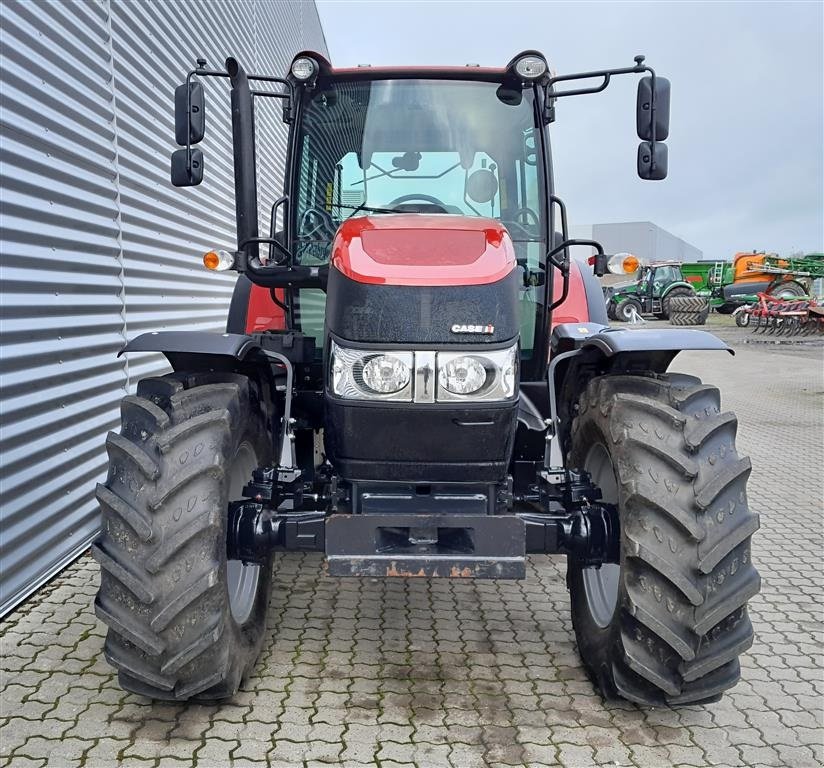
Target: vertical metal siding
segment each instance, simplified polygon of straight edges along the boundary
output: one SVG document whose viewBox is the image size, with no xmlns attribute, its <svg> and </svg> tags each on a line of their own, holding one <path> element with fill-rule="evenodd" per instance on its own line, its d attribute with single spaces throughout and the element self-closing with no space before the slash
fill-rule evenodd
<svg viewBox="0 0 824 768">
<path fill-rule="evenodd" d="M 84 548 L 99 526 L 93 485 L 105 475 L 104 432 L 118 426 L 118 401 L 140 378 L 166 369 L 160 356 L 142 356 L 128 362 L 115 356 L 126 338 L 147 330 L 183 328 L 223 331 L 233 280 L 204 272 L 199 257 L 206 249 L 234 241 L 234 211 L 226 84 L 207 81 L 207 138 L 204 143 L 206 182 L 194 190 L 175 190 L 168 182 L 169 153 L 173 147 L 173 89 L 201 54 L 216 68 L 232 53 L 249 68 L 281 75 L 296 51 L 308 47 L 327 53 L 314 2 L 236 2 L 138 3 L 122 1 L 30 3 L 0 2 L 1 45 L 0 56 L 0 176 L 0 283 L 0 420 L 0 614 L 5 613 Z M 280 193 L 286 132 L 279 118 L 279 102 L 260 106 L 259 176 L 263 227 L 268 225 L 268 207 Z"/>
</svg>

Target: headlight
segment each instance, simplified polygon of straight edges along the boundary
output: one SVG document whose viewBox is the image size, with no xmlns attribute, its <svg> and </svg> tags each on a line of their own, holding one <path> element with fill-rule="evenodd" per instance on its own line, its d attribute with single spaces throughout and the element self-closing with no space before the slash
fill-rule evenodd
<svg viewBox="0 0 824 768">
<path fill-rule="evenodd" d="M 413 366 L 413 353 L 409 351 L 397 351 L 378 353 L 373 350 L 361 350 L 345 348 L 332 341 L 330 360 L 330 378 L 331 390 L 335 395 L 349 399 L 412 401 L 411 373 Z"/>
<path fill-rule="evenodd" d="M 362 365 L 360 372 L 364 385 L 378 394 L 389 394 L 398 392 L 408 385 L 410 378 L 410 370 L 408 365 L 393 355 L 375 355 Z"/>
<path fill-rule="evenodd" d="M 496 401 L 510 399 L 515 396 L 517 379 L 518 347 L 514 345 L 506 349 L 472 352 L 437 352 L 438 382 L 436 392 L 437 401 L 459 402 Z"/>
<path fill-rule="evenodd" d="M 294 60 L 291 66 L 291 74 L 298 80 L 304 82 L 310 80 L 315 74 L 317 70 L 317 65 L 313 59 L 306 57 L 301 57 Z"/>
<path fill-rule="evenodd" d="M 518 59 L 515 65 L 516 72 L 523 78 L 527 80 L 533 80 L 540 79 L 547 71 L 547 62 L 538 56 L 529 55 Z"/>
<path fill-rule="evenodd" d="M 331 393 L 341 398 L 361 400 L 385 400 L 420 403 L 498 401 L 512 399 L 516 392 L 518 376 L 518 344 L 505 349 L 448 352 L 429 350 L 378 351 L 346 348 L 331 340 L 330 345 L 330 363 L 329 376 Z"/>
<path fill-rule="evenodd" d="M 445 389 L 454 394 L 471 394 L 482 388 L 487 378 L 487 373 L 482 363 L 474 357 L 462 356 L 451 360 L 440 368 L 440 381 Z"/>
</svg>

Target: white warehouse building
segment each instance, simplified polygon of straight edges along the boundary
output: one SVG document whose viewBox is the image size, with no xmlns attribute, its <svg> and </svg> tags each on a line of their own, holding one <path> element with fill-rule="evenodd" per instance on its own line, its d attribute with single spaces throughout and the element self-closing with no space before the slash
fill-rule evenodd
<svg viewBox="0 0 824 768">
<path fill-rule="evenodd" d="M 571 233 L 574 238 L 592 239 L 601 243 L 606 253 L 630 252 L 646 261 L 667 261 L 692 262 L 701 260 L 704 254 L 701 250 L 652 222 L 644 221 L 571 226 Z M 578 249 L 577 258 L 582 258 L 590 254 L 583 249 Z"/>
</svg>

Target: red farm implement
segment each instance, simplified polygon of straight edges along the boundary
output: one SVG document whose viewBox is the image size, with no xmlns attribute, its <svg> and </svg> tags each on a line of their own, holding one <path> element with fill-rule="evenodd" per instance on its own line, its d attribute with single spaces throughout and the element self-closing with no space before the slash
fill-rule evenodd
<svg viewBox="0 0 824 768">
<path fill-rule="evenodd" d="M 739 309 L 736 313 L 736 324 L 741 327 L 751 327 L 753 331 L 773 335 L 786 336 L 809 335 L 816 333 L 824 334 L 824 307 L 814 299 L 778 299 L 767 293 L 762 292 L 757 294 L 758 299 L 756 303 Z"/>
</svg>

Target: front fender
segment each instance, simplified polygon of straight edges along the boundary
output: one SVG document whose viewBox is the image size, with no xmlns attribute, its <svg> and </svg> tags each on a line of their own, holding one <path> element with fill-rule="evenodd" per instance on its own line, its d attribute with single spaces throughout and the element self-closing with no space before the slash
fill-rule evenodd
<svg viewBox="0 0 824 768">
<path fill-rule="evenodd" d="M 667 285 L 661 295 L 662 300 L 666 296 L 673 290 L 677 288 L 686 288 L 695 293 L 695 288 L 689 282 L 685 281 L 677 281 Z"/>
<path fill-rule="evenodd" d="M 672 353 L 670 360 L 679 352 L 685 350 L 711 350 L 726 351 L 734 355 L 734 350 L 719 338 L 706 331 L 682 328 L 662 329 L 633 329 L 618 327 L 605 327 L 591 334 L 585 334 L 580 345 L 582 349 L 595 348 L 609 358 L 625 353 Z"/>
<path fill-rule="evenodd" d="M 142 334 L 128 342 L 117 356 L 130 352 L 161 352 L 172 362 L 172 355 L 201 355 L 226 357 L 242 360 L 260 346 L 253 338 L 244 334 L 225 333 L 221 334 L 198 331 L 162 331 Z"/>
<path fill-rule="evenodd" d="M 679 328 L 665 329 L 634 329 L 589 323 L 570 323 L 557 326 L 552 335 L 552 352 L 548 373 L 549 398 L 552 422 L 564 456 L 568 450 L 570 429 L 578 398 L 592 378 L 611 373 L 647 374 L 665 372 L 676 355 L 683 350 L 724 351 L 734 355 L 734 351 L 719 338 L 705 331 Z"/>
<path fill-rule="evenodd" d="M 615 327 L 594 323 L 566 323 L 557 325 L 553 330 L 551 347 L 554 352 L 567 352 L 573 350 L 595 350 L 607 359 L 626 353 L 670 354 L 668 364 L 677 353 L 684 350 L 711 350 L 726 351 L 734 355 L 733 350 L 723 341 L 709 332 L 699 330 L 682 328 L 662 329 L 633 329 L 626 327 Z"/>
</svg>

